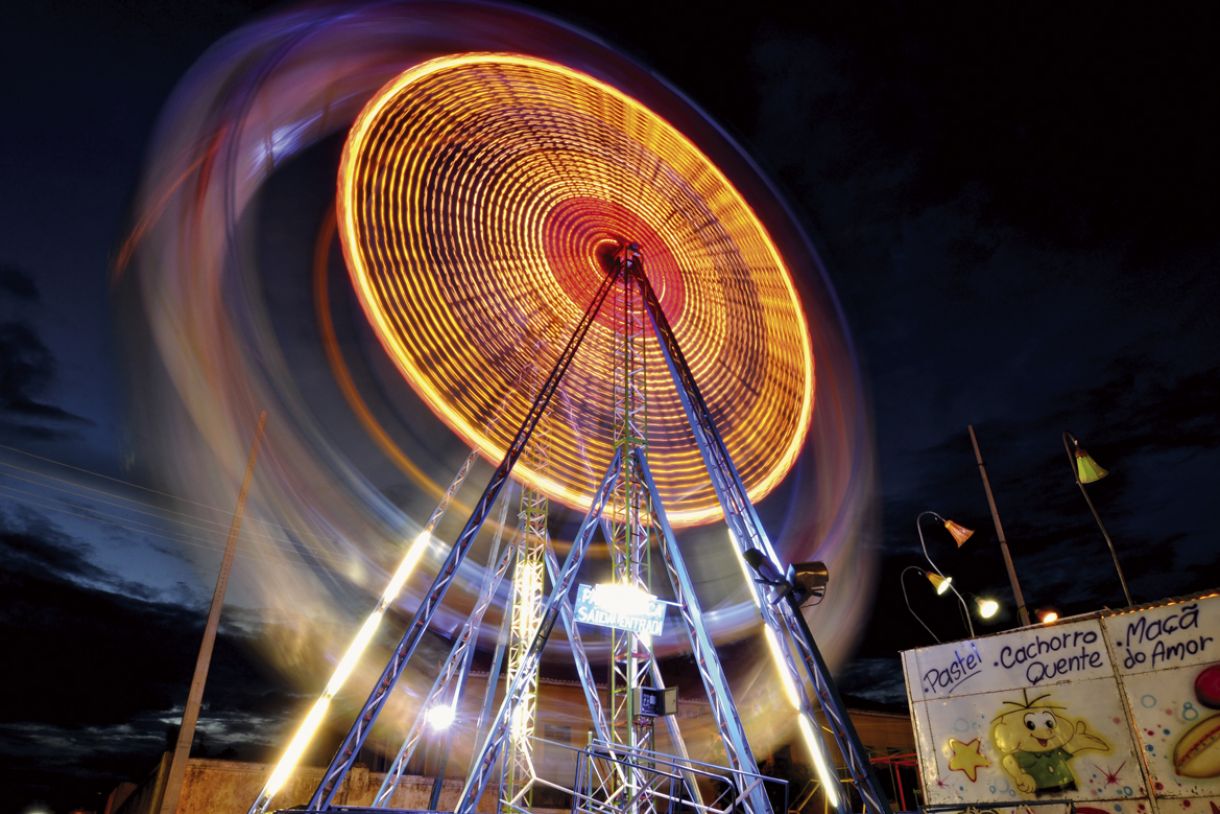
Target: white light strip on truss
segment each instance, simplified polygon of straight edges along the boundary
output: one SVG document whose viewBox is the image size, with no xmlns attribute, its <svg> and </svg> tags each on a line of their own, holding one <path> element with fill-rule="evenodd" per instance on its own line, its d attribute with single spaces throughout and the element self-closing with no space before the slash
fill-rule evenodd
<svg viewBox="0 0 1220 814">
<path fill-rule="evenodd" d="M 267 802 L 277 794 L 291 775 L 322 721 L 331 702 L 350 676 L 377 630 L 386 610 L 394 601 L 424 554 L 431 539 L 430 529 L 426 529 L 418 534 L 405 554 L 383 592 L 376 607 L 368 616 L 340 659 L 325 689 L 293 736 L 288 747 L 276 766 L 261 795 Z"/>
<path fill-rule="evenodd" d="M 823 750 L 823 745 L 814 728 L 818 725 L 809 711 L 803 708 L 801 698 L 785 659 L 776 633 L 764 619 L 763 625 L 764 635 L 770 654 L 784 690 L 785 696 L 794 709 L 801 713 L 798 720 L 802 736 L 814 762 L 814 766 L 831 808 L 837 808 L 839 804 L 838 778 L 831 770 Z M 733 542 L 733 550 L 745 576 L 749 593 L 756 605 L 761 609 L 758 584 L 730 529 L 730 538 Z"/>
</svg>

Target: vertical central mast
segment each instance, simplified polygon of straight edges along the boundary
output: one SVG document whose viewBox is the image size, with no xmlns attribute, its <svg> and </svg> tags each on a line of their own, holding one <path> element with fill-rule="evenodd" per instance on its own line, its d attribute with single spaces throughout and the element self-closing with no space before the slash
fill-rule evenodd
<svg viewBox="0 0 1220 814">
<path fill-rule="evenodd" d="M 637 244 L 623 245 L 614 256 L 614 271 L 618 274 L 617 307 L 613 308 L 616 338 L 613 365 L 614 397 L 614 443 L 620 459 L 620 475 L 610 503 L 611 551 L 614 582 L 651 592 L 650 546 L 651 514 L 647 489 L 643 487 L 635 452 L 647 447 L 647 390 L 646 361 L 647 321 L 635 276 L 639 272 L 640 258 Z M 639 715 L 636 690 L 646 682 L 651 656 L 651 641 L 637 634 L 616 630 L 612 632 L 611 695 L 611 731 L 615 741 L 634 748 L 652 750 L 653 720 Z M 634 798 L 639 789 L 629 788 L 628 798 Z"/>
<path fill-rule="evenodd" d="M 523 667 L 532 640 L 541 618 L 544 596 L 545 557 L 549 540 L 548 526 L 549 502 L 546 495 L 529 485 L 522 485 L 519 515 L 522 531 L 518 539 L 512 586 L 512 599 L 506 686 L 510 686 Z M 501 811 L 528 810 L 532 806 L 533 782 L 536 774 L 533 758 L 533 743 L 537 714 L 538 668 L 527 673 L 519 703 L 514 708 L 508 735 L 508 745 L 501 783 Z M 545 473 L 549 463 L 549 446 L 547 434 L 542 423 L 526 451 L 527 462 L 535 472 Z"/>
</svg>

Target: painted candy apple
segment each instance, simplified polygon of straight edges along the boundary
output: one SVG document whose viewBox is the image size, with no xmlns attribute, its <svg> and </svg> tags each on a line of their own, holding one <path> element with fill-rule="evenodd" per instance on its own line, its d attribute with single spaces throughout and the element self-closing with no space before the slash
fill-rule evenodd
<svg viewBox="0 0 1220 814">
<path fill-rule="evenodd" d="M 1220 664 L 1213 664 L 1200 672 L 1195 681 L 1195 695 L 1201 704 L 1213 709 L 1220 709 Z"/>
</svg>

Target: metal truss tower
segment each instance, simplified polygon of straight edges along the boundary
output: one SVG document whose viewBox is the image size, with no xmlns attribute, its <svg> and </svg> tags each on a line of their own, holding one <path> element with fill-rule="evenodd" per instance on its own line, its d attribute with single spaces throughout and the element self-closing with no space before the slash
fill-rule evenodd
<svg viewBox="0 0 1220 814">
<path fill-rule="evenodd" d="M 521 527 L 513 576 L 506 685 L 510 685 L 522 670 L 527 652 L 541 617 L 543 602 L 546 561 L 549 539 L 547 524 L 549 509 L 548 499 L 543 493 L 527 485 L 522 488 L 519 513 Z M 503 768 L 500 794 L 501 806 L 509 810 L 528 809 L 532 804 L 533 781 L 536 774 L 532 755 L 537 711 L 538 670 L 534 670 L 522 676 L 524 684 L 521 700 L 513 712 L 507 753 Z M 535 471 L 546 471 L 548 450 L 546 435 L 540 431 L 530 449 L 530 461 Z"/>
<path fill-rule="evenodd" d="M 646 320 L 635 284 L 629 274 L 622 274 L 614 316 L 617 350 L 613 363 L 614 393 L 614 446 L 619 455 L 619 471 L 617 485 L 611 497 L 609 509 L 610 545 L 614 582 L 621 585 L 631 585 L 651 594 L 651 525 L 648 495 L 640 480 L 636 452 L 647 448 Z M 651 661 L 651 642 L 634 633 L 612 629 L 610 673 L 611 732 L 613 741 L 636 749 L 651 750 L 653 746 L 652 718 L 641 716 L 636 708 L 636 690 L 647 684 Z M 639 262 L 636 246 L 621 248 L 613 262 L 622 269 Z"/>
<path fill-rule="evenodd" d="M 778 569 L 781 565 L 701 394 L 633 245 L 620 250 L 544 383 L 379 678 L 307 804 L 297 812 L 336 812 L 335 796 L 439 606 L 595 319 L 617 284 L 623 284 L 624 322 L 639 309 L 641 329 L 623 330 L 621 407 L 616 412 L 616 449 L 562 565 L 558 566 L 543 533 L 546 567 L 552 584 L 498 710 L 489 720 L 454 812 L 473 814 L 511 738 L 517 708 L 532 694 L 543 649 L 557 621 L 563 621 L 598 741 L 586 752 L 620 767 L 601 793 L 610 795 L 579 810 L 636 811 L 656 809 L 653 799 L 675 802 L 642 779 L 664 757 L 641 747 L 630 693 L 625 693 L 607 721 L 574 619 L 570 593 L 598 525 L 610 521 L 616 574 L 644 582 L 650 537 L 656 541 L 729 764 L 719 777 L 733 788 L 729 807 L 752 814 L 774 814 L 704 619 L 702 610 L 646 459 L 642 339 L 651 332 L 669 372 L 738 552 L 760 550 Z M 843 788 L 834 779 L 821 743 L 814 705 L 821 708 L 866 814 L 890 814 L 886 801 L 800 609 L 772 599 L 753 581 L 750 585 L 769 644 L 777 655 L 785 690 L 822 778 L 829 778 L 826 795 L 839 814 L 850 810 Z M 660 672 L 651 656 L 628 643 L 621 651 L 624 687 L 640 686 L 648 673 L 659 683 Z M 676 763 L 667 759 L 671 784 L 681 774 L 688 800 L 699 801 L 695 762 Z M 455 642 L 469 645 L 492 587 L 484 586 L 480 601 Z M 504 574 L 515 550 L 511 545 L 495 567 L 496 576 Z M 667 719 L 675 749 L 685 751 L 675 720 Z M 384 786 L 375 807 L 386 807 L 389 797 Z M 638 294 L 639 307 L 628 306 Z"/>
</svg>

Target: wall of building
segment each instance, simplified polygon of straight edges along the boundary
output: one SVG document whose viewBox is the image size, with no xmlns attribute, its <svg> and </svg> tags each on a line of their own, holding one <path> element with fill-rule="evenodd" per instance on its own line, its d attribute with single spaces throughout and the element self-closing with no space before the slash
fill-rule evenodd
<svg viewBox="0 0 1220 814">
<path fill-rule="evenodd" d="M 181 799 L 176 814 L 243 813 L 258 795 L 273 766 L 269 764 L 195 758 L 188 762 Z M 910 719 L 903 715 L 854 711 L 850 714 L 863 744 L 876 755 L 914 751 L 914 740 Z M 144 781 L 134 789 L 116 789 L 104 814 L 156 814 L 168 766 L 168 752 Z M 365 806 L 371 803 L 386 774 L 358 763 L 349 773 L 336 798 L 336 805 Z M 454 737 L 441 794 L 441 808 L 454 809 L 470 759 L 472 737 Z M 322 779 L 323 767 L 301 767 L 275 800 L 275 808 L 285 808 L 305 803 Z M 535 752 L 541 773 L 565 785 L 572 783 L 575 751 L 544 744 Z M 432 787 L 432 777 L 413 774 L 405 776 L 391 803 L 392 809 L 427 809 Z M 589 736 L 585 728 L 552 723 L 542 723 L 537 734 L 566 742 L 579 749 Z M 701 723 L 698 719 L 711 716 L 706 702 L 680 700 L 682 725 Z M 545 688 L 547 693 L 577 699 L 580 688 L 553 684 Z M 419 770 L 436 771 L 436 748 L 429 759 L 422 757 L 413 764 Z M 487 813 L 495 810 L 495 793 L 485 793 L 478 809 Z M 792 763 L 808 763 L 802 746 L 793 746 Z M 664 751 L 666 747 L 663 736 L 657 745 Z M 418 754 L 427 755 L 422 746 Z"/>
</svg>

